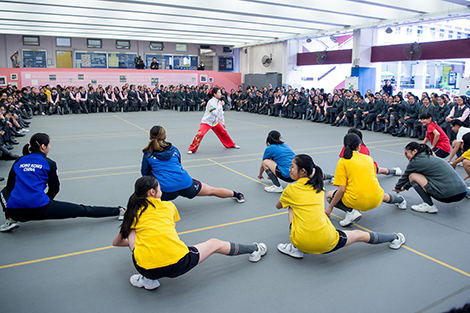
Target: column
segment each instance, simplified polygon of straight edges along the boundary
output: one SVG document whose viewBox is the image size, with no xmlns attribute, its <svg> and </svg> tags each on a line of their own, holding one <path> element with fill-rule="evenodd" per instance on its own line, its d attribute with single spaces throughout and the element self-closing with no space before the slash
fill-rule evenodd
<svg viewBox="0 0 470 313">
<path fill-rule="evenodd" d="M 353 44 L 352 59 L 353 65 L 351 71 L 351 76 L 358 76 L 358 88 L 363 95 L 368 89 L 374 92 L 380 90 L 380 73 L 377 75 L 377 66 L 382 65 L 380 64 L 371 63 L 371 47 L 376 43 L 377 35 L 377 29 L 359 29 L 353 31 Z"/>
<path fill-rule="evenodd" d="M 425 61 L 418 61 L 415 68 L 415 79 L 414 77 L 415 85 L 415 89 L 424 90 L 426 85 L 427 67 L 427 62 Z"/>
</svg>

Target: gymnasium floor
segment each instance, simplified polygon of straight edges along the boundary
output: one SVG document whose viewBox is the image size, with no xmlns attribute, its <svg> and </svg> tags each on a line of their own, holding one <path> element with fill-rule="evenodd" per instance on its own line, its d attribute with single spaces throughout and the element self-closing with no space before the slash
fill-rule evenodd
<svg viewBox="0 0 470 313">
<path fill-rule="evenodd" d="M 91 219 L 87 218 L 22 223 L 20 228 L 9 233 L 0 233 L 0 312 L 287 312 L 442 312 L 470 301 L 470 201 L 466 199 L 456 204 L 436 203 L 440 211 L 435 215 L 412 212 L 409 206 L 420 202 L 414 190 L 403 193 L 409 204 L 406 212 L 385 204 L 365 214 L 360 222 L 352 227 L 383 232 L 403 232 L 407 239 L 406 245 L 395 251 L 384 245 L 355 244 L 328 255 L 306 255 L 301 261 L 278 253 L 276 246 L 289 240 L 286 210 L 279 211 L 274 207 L 280 195 L 267 193 L 263 189 L 270 181 L 258 181 L 257 176 L 267 133 L 273 129 L 280 131 L 285 141 L 298 153 L 309 153 L 325 172 L 333 173 L 347 128 L 230 111 L 225 113 L 228 132 L 241 149 L 225 149 L 211 131 L 206 135 L 197 154 L 189 156 L 185 153 L 198 128 L 203 112 L 158 111 L 154 112 L 52 116 L 38 116 L 33 119 L 30 135 L 36 132 L 47 132 L 52 138 L 52 149 L 49 156 L 58 163 L 61 188 L 56 200 L 99 205 L 126 205 L 135 181 L 140 175 L 141 150 L 148 143 L 148 131 L 153 125 L 162 124 L 167 130 L 167 139 L 181 150 L 183 166 L 192 176 L 210 185 L 233 189 L 244 193 L 247 201 L 241 205 L 230 199 L 202 197 L 191 200 L 179 198 L 174 201 L 182 220 L 176 224 L 182 240 L 190 246 L 213 237 L 243 243 L 266 242 L 269 253 L 257 264 L 250 263 L 246 255 L 234 257 L 215 255 L 188 273 L 176 279 L 162 278 L 158 290 L 148 291 L 131 286 L 128 279 L 135 271 L 128 248 L 112 248 L 111 244 L 120 223 L 114 218 Z M 410 140 L 364 131 L 364 139 L 374 159 L 383 167 L 406 166 L 403 147 Z M 378 179 L 385 191 L 390 192 L 399 177 L 381 175 Z M 6 177 L 13 161 L 0 161 L 0 175 Z M 336 228 L 343 213 L 335 208 L 332 220 Z M 14 149 L 19 155 L 21 146 L 28 140 L 29 136 L 18 139 L 22 144 Z M 463 168 L 457 167 L 458 172 L 464 177 Z M 334 187 L 327 183 L 326 191 Z"/>
</svg>

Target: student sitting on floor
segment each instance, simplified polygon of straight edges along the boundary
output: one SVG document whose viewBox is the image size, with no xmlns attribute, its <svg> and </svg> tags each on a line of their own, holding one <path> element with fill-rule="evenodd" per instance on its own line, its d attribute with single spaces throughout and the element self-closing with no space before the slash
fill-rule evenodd
<svg viewBox="0 0 470 313">
<path fill-rule="evenodd" d="M 132 258 L 135 268 L 141 274 L 136 274 L 130 277 L 130 282 L 133 286 L 150 290 L 158 288 L 160 284 L 158 279 L 164 277 L 176 277 L 184 274 L 215 253 L 231 256 L 250 253 L 249 262 L 258 262 L 267 251 L 265 243 L 255 243 L 248 245 L 212 239 L 194 246 L 188 247 L 179 237 L 175 228 L 175 223 L 181 219 L 173 202 L 161 201 L 162 194 L 158 181 L 152 176 L 143 176 L 136 181 L 134 192 L 129 198 L 128 207 L 119 233 L 113 241 L 113 246 L 129 246 L 132 253 Z"/>
<path fill-rule="evenodd" d="M 455 169 L 458 163 L 462 162 L 465 172 L 466 170 L 467 176 L 463 179 L 466 180 L 470 177 L 470 133 L 466 133 L 462 138 L 463 138 L 463 146 L 461 151 L 464 153 L 452 163 L 452 167 Z M 466 198 L 470 198 L 470 187 L 468 187 L 469 191 Z"/>
<path fill-rule="evenodd" d="M 399 249 L 405 242 L 405 237 L 402 233 L 387 234 L 357 230 L 351 231 L 343 231 L 335 229 L 329 218 L 330 213 L 324 211 L 324 200 L 323 177 L 321 168 L 315 165 L 311 157 L 305 154 L 295 155 L 290 168 L 290 176 L 296 182 L 287 186 L 276 205 L 277 209 L 288 208 L 288 215 L 290 227 L 290 243 L 277 245 L 280 252 L 295 258 L 303 258 L 304 253 L 320 254 L 329 253 L 356 242 L 363 242 L 373 244 L 377 244 L 389 242 L 390 249 Z"/>
</svg>

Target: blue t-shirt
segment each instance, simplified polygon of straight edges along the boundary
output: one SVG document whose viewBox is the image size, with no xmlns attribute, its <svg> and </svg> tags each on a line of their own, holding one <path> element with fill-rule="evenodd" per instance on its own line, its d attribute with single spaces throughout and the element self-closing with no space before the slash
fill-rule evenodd
<svg viewBox="0 0 470 313">
<path fill-rule="evenodd" d="M 291 148 L 287 144 L 283 143 L 281 144 L 274 144 L 270 145 L 266 148 L 264 152 L 263 159 L 272 159 L 276 163 L 278 168 L 281 172 L 285 178 L 289 178 L 290 174 L 289 169 L 295 154 Z"/>
<path fill-rule="evenodd" d="M 192 185 L 193 181 L 187 172 L 183 168 L 181 164 L 181 158 L 179 150 L 170 144 L 165 151 L 159 152 L 154 152 L 151 156 L 149 152 L 145 152 L 142 159 L 141 174 L 144 176 L 154 175 L 158 181 L 162 192 L 172 192 L 182 190 L 188 188 Z"/>
</svg>

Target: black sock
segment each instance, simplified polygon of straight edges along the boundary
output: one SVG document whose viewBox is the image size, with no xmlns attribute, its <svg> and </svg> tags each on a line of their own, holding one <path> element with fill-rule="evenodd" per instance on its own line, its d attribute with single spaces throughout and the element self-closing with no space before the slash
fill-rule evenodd
<svg viewBox="0 0 470 313">
<path fill-rule="evenodd" d="M 405 200 L 404 199 L 402 196 L 398 195 L 396 195 L 388 194 L 390 199 L 389 199 L 388 203 L 401 203 Z"/>
<path fill-rule="evenodd" d="M 369 244 L 379 244 L 387 242 L 390 242 L 396 239 L 398 239 L 398 236 L 395 234 L 388 234 L 373 232 L 369 232 L 370 237 Z"/>
<path fill-rule="evenodd" d="M 346 206 L 340 201 L 341 202 L 339 202 L 334 206 L 337 208 L 343 211 L 348 212 L 352 212 L 353 209 Z"/>
<path fill-rule="evenodd" d="M 230 252 L 227 254 L 230 256 L 238 255 L 243 254 L 250 254 L 253 252 L 258 250 L 258 249 L 257 245 L 253 244 L 249 245 L 241 244 L 230 242 Z"/>
<path fill-rule="evenodd" d="M 278 179 L 270 169 L 266 169 L 265 171 L 268 176 L 271 180 L 275 186 L 280 187 L 281 185 Z"/>
<path fill-rule="evenodd" d="M 434 205 L 434 204 L 431 198 L 427 192 L 416 182 L 415 181 L 411 182 L 411 184 L 412 186 L 425 203 L 426 203 L 431 206 Z"/>
<path fill-rule="evenodd" d="M 396 174 L 396 170 L 388 168 L 387 171 L 388 169 L 388 174 L 386 175 L 395 175 Z"/>
<path fill-rule="evenodd" d="M 334 177 L 333 176 L 333 175 L 325 173 L 323 175 L 323 180 L 329 180 Z"/>
</svg>

